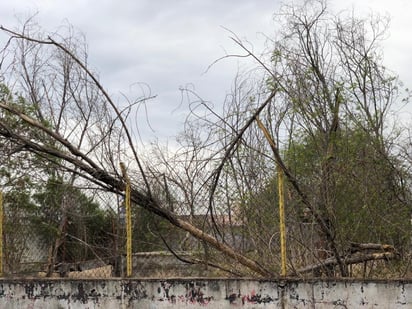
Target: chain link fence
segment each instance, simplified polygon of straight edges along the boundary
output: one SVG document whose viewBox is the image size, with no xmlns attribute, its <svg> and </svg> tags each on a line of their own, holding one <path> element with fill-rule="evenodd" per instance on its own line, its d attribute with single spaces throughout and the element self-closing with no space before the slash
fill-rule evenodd
<svg viewBox="0 0 412 309">
<path fill-rule="evenodd" d="M 1 200 L 0 248 L 2 277 L 57 277 L 80 278 L 145 277 L 165 278 L 182 276 L 187 277 L 236 276 L 240 267 L 236 261 L 231 260 L 215 249 L 143 208 L 133 205 L 131 214 L 132 272 L 127 274 L 127 259 L 126 208 L 124 196 L 93 188 L 70 185 L 61 181 L 46 182 L 42 189 L 35 190 L 22 187 L 3 192 Z M 176 200 L 173 212 L 184 220 L 215 237 L 244 255 L 261 262 L 264 267 L 280 275 L 281 263 L 281 251 L 278 208 L 276 198 L 276 185 L 267 185 L 268 190 L 254 197 L 250 195 L 246 201 L 233 203 L 230 209 L 224 208 L 211 214 L 206 211 L 202 214 L 188 213 L 175 207 L 185 202 Z M 294 204 L 286 187 L 286 244 L 288 273 L 303 276 L 336 276 L 336 266 L 331 258 L 333 254 L 322 236 L 318 225 L 306 209 Z M 393 244 L 352 243 L 345 256 L 350 276 L 364 278 L 371 277 L 390 278 L 396 276 L 409 276 L 410 255 L 405 251 L 401 258 Z M 178 191 L 169 188 L 175 197 L 181 196 Z M 405 229 L 405 238 L 409 232 Z M 220 264 L 223 268 L 213 266 Z"/>
<path fill-rule="evenodd" d="M 33 192 L 24 188 L 16 188 L 2 193 L 1 208 L 2 219 L 0 224 L 2 235 L 0 247 L 1 273 L 3 277 L 51 277 L 82 278 L 143 277 L 209 276 L 218 274 L 206 266 L 187 262 L 196 258 L 199 244 L 194 238 L 151 213 L 133 204 L 131 215 L 132 269 L 131 275 L 127 273 L 127 224 L 125 196 L 96 189 L 84 188 L 57 181 L 45 184 L 43 189 Z"/>
<path fill-rule="evenodd" d="M 85 276 L 111 277 L 115 272 L 119 258 L 122 254 L 122 243 L 124 239 L 120 214 L 120 199 L 114 195 L 100 192 L 96 190 L 81 190 L 69 185 L 58 183 L 48 183 L 43 191 L 32 193 L 22 188 L 3 193 L 3 247 L 3 276 L 45 276 L 50 277 L 57 276 L 62 277 L 74 275 L 83 272 Z"/>
</svg>

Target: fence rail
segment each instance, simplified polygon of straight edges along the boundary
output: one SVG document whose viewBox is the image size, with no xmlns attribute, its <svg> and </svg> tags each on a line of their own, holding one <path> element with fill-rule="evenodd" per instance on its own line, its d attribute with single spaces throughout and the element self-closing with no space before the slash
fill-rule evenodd
<svg viewBox="0 0 412 309">
<path fill-rule="evenodd" d="M 237 265 L 228 263 L 226 268 L 216 267 L 214 261 L 224 261 L 225 257 L 181 230 L 162 221 L 135 205 L 128 205 L 127 197 L 92 189 L 77 189 L 62 183 L 46 184 L 46 189 L 33 193 L 19 189 L 0 193 L 0 268 L 0 274 L 5 277 L 58 277 L 81 278 L 140 277 L 166 278 L 171 277 L 200 277 L 237 276 Z M 263 214 L 238 213 L 231 218 L 216 215 L 213 222 L 220 227 L 223 242 L 251 257 L 266 254 L 265 260 L 272 262 L 275 269 L 282 275 L 281 247 L 278 226 L 272 227 L 262 220 L 279 222 L 277 214 L 270 220 Z M 286 223 L 288 275 L 335 277 L 336 260 L 327 249 L 318 233 L 319 228 L 315 223 L 302 217 L 300 223 L 297 218 L 288 214 Z M 349 269 L 349 275 L 355 277 L 369 277 L 390 278 L 409 275 L 410 256 L 407 252 L 402 257 L 393 245 L 352 243 L 345 257 L 345 262 Z M 181 219 L 205 227 L 210 218 L 204 215 L 182 215 Z M 260 247 L 250 235 L 258 235 L 259 229 L 261 239 L 270 235 L 269 248 Z M 261 222 L 261 226 L 253 225 L 254 221 Z"/>
</svg>

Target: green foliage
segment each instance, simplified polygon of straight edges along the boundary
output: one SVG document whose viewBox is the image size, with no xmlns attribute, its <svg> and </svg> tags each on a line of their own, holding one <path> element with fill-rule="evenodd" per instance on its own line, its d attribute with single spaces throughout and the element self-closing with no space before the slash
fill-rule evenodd
<svg viewBox="0 0 412 309">
<path fill-rule="evenodd" d="M 57 258 L 64 262 L 93 259 L 100 255 L 106 255 L 113 242 L 112 226 L 113 214 L 102 210 L 99 205 L 79 189 L 64 181 L 56 167 L 60 160 L 44 154 L 40 156 L 35 153 L 27 152 L 25 148 L 19 146 L 23 142 L 18 139 L 1 137 L 0 142 L 1 159 L 0 178 L 4 187 L 11 188 L 7 195 L 7 203 L 11 206 L 8 221 L 21 231 L 15 238 L 13 242 L 17 244 L 19 248 L 25 248 L 26 235 L 33 235 L 49 248 L 55 246 L 58 250 Z M 10 131 L 28 140 L 32 139 L 41 140 L 43 144 L 56 149 L 59 144 L 40 129 L 28 124 L 18 116 L 3 109 L 0 112 L 0 130 Z M 6 85 L 0 83 L 0 98 L 1 102 L 34 119 L 47 128 L 51 128 L 51 122 L 41 113 L 38 105 L 27 100 L 17 93 L 12 93 Z M 18 254 L 19 250 L 9 248 L 9 253 L 13 251 Z M 24 220 L 21 218 L 24 212 Z"/>
<path fill-rule="evenodd" d="M 253 252 L 256 258 L 266 256 L 265 260 L 261 262 L 278 274 L 279 269 L 276 269 L 276 263 L 274 263 L 272 254 L 280 256 L 274 252 L 279 252 L 279 214 L 278 201 L 277 178 L 273 177 L 269 182 L 263 185 L 263 189 L 257 194 L 253 193 L 244 198 L 239 205 L 239 212 L 244 224 L 237 230 L 232 231 L 241 236 L 243 244 L 243 250 L 246 252 Z"/>
<path fill-rule="evenodd" d="M 329 160 L 332 167 L 330 178 L 332 179 L 328 188 L 332 201 L 333 209 L 321 209 L 321 204 L 317 205 L 320 212 L 328 211 L 332 223 L 335 229 L 336 236 L 343 248 L 350 242 L 369 242 L 393 244 L 400 249 L 406 247 L 409 236 L 409 220 L 410 204 L 399 197 L 404 193 L 399 183 L 399 178 L 402 173 L 395 159 L 382 149 L 380 141 L 364 131 L 347 129 L 338 133 L 335 140 L 335 150 L 332 158 L 326 158 L 325 153 L 315 139 L 305 137 L 299 142 L 293 143 L 286 153 L 286 163 L 305 187 L 305 191 L 309 193 L 309 198 L 313 201 L 319 201 L 319 187 L 322 183 L 322 168 L 325 160 Z"/>
<path fill-rule="evenodd" d="M 20 271 L 23 266 L 22 263 L 26 254 L 27 248 L 33 241 L 33 231 L 36 227 L 36 223 L 27 218 L 36 217 L 37 207 L 31 200 L 29 191 L 21 187 L 19 188 L 13 188 L 15 189 L 4 194 L 3 202 L 4 210 L 4 224 L 3 228 L 4 242 L 4 261 L 9 273 L 14 273 Z"/>
<path fill-rule="evenodd" d="M 52 165 L 58 160 L 47 155 L 39 156 L 38 154 L 27 152 L 22 142 L 12 137 L 6 138 L 0 135 L 0 180 L 3 185 L 9 187 L 20 185 L 30 186 L 32 181 L 33 176 L 44 176 L 49 173 Z M 48 145 L 53 147 L 55 143 L 52 139 L 41 131 L 41 130 L 30 125 L 14 114 L 4 109 L 0 109 L 0 130 L 8 132 L 21 136 L 25 139 L 29 140 L 32 138 L 40 138 L 43 144 Z M 39 119 L 39 107 L 24 99 L 24 97 L 18 94 L 12 94 L 9 88 L 5 84 L 0 84 L 0 101 L 32 118 L 36 119 L 46 127 L 51 127 L 47 120 L 43 118 Z"/>
<path fill-rule="evenodd" d="M 175 250 L 180 250 L 179 246 L 179 240 L 183 238 L 183 232 L 178 229 L 165 220 L 143 208 L 134 206 L 133 209 L 133 252 L 142 252 L 159 251 L 168 250 L 162 239 L 162 237 L 171 248 Z"/>
<path fill-rule="evenodd" d="M 411 201 L 402 197 L 409 196 L 408 188 L 402 187 L 401 181 L 406 175 L 397 159 L 389 155 L 382 146 L 381 140 L 360 129 L 348 129 L 338 129 L 334 138 L 334 150 L 332 155 L 328 157 L 328 148 L 323 141 L 321 133 L 314 135 L 299 135 L 282 154 L 285 163 L 318 213 L 329 223 L 339 250 L 344 255 L 350 247 L 350 242 L 367 243 L 379 243 L 392 245 L 401 252 L 409 251 L 410 233 L 410 219 Z M 241 215 L 244 219 L 243 234 L 252 247 L 254 257 L 266 257 L 261 261 L 264 265 L 275 272 L 279 271 L 279 220 L 277 178 L 274 173 L 271 180 L 261 186 L 257 193 L 250 193 L 239 203 Z M 289 260 L 296 268 L 319 262 L 318 251 L 327 250 L 319 224 L 291 185 L 287 180 L 285 184 L 287 243 Z M 323 194 L 327 190 L 327 204 Z M 325 166 L 329 167 L 328 174 L 325 174 Z"/>
<path fill-rule="evenodd" d="M 37 221 L 37 234 L 50 245 L 63 235 L 58 234 L 62 231 L 65 235 L 62 236 L 63 242 L 59 249 L 60 260 L 67 262 L 74 261 L 92 259 L 112 246 L 113 237 L 111 237 L 113 216 L 111 213 L 104 211 L 100 208 L 98 203 L 94 202 L 92 198 L 87 196 L 78 189 L 59 178 L 50 178 L 43 189 L 32 196 L 38 207 L 38 216 L 32 219 Z"/>
</svg>

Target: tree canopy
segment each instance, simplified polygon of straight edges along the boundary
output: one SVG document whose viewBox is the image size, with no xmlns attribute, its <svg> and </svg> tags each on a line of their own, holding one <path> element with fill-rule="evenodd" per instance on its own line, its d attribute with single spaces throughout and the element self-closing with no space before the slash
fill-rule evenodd
<svg viewBox="0 0 412 309">
<path fill-rule="evenodd" d="M 327 2 L 312 0 L 302 4 L 284 5 L 275 18 L 278 31 L 268 39 L 268 52 L 261 55 L 254 54 L 245 42 L 233 35 L 232 39 L 245 53 L 242 57 L 250 57 L 256 61 L 256 68 L 236 77 L 232 93 L 225 101 L 221 112 L 196 96 L 182 133 L 178 138 L 180 148 L 173 153 L 163 145 L 148 147 L 141 142 L 133 130 L 133 115 L 149 97 L 142 97 L 119 103 L 114 102 L 88 64 L 88 57 L 84 42 L 76 36 L 44 35 L 29 22 L 20 30 L 0 29 L 10 37 L 2 50 L 3 64 L 0 73 L 7 86 L 27 103 L 29 110 L 18 108 L 6 93 L 0 97 L 0 142 L 11 146 L 3 149 L 9 153 L 28 153 L 45 159 L 55 168 L 81 180 L 82 185 L 121 195 L 126 187 L 118 164 L 125 161 L 132 183 L 131 198 L 135 206 L 145 210 L 140 214 L 152 219 L 155 215 L 198 242 L 191 248 L 200 251 L 198 258 L 189 261 L 219 268 L 230 274 L 268 277 L 278 274 L 279 265 L 275 176 L 275 165 L 283 172 L 287 180 L 287 217 L 289 257 L 288 264 L 289 274 L 297 275 L 310 263 L 323 263 L 336 269 L 339 276 L 349 276 L 348 265 L 352 259 L 351 244 L 357 242 L 377 242 L 396 247 L 403 260 L 407 262 L 410 230 L 409 218 L 411 209 L 409 144 L 404 142 L 401 127 L 393 118 L 400 105 L 408 101 L 408 93 L 404 98 L 399 79 L 383 65 L 381 41 L 385 38 L 389 20 L 380 16 L 358 17 L 349 12 L 335 13 L 328 8 Z M 258 118 L 275 142 L 269 145 L 257 122 Z M 29 129 L 21 130 L 15 125 L 16 121 Z M 95 210 L 93 203 L 85 203 Z"/>
</svg>

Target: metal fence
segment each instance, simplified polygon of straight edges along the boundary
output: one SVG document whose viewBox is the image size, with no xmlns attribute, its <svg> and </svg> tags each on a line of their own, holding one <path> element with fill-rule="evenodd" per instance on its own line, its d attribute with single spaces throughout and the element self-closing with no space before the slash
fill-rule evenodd
<svg viewBox="0 0 412 309">
<path fill-rule="evenodd" d="M 17 187 L 0 194 L 0 269 L 2 277 L 59 277 L 82 278 L 137 277 L 178 277 L 231 276 L 237 273 L 224 272 L 220 269 L 211 267 L 215 261 L 222 262 L 226 257 L 203 242 L 136 205 L 130 205 L 127 194 L 118 195 L 94 188 L 54 181 L 34 190 L 22 187 Z M 248 207 L 233 209 L 231 215 L 215 213 L 213 220 L 207 214 L 180 215 L 180 219 L 187 221 L 210 234 L 218 227 L 220 234 L 215 236 L 242 254 L 262 262 L 275 273 L 282 275 L 282 266 L 287 268 L 288 274 L 316 276 L 335 276 L 332 255 L 319 232 L 319 227 L 310 215 L 297 211 L 290 201 L 286 208 L 285 225 L 286 257 L 285 266 L 282 261 L 279 216 L 277 205 L 270 202 L 272 207 L 266 207 L 260 195 L 259 200 L 249 199 L 248 205 L 260 205 L 260 209 Z M 375 277 L 385 278 L 409 276 L 410 254 L 405 251 L 401 260 L 393 245 L 364 244 L 352 244 L 344 259 L 350 269 L 349 275 L 355 277 Z M 235 271 L 238 266 L 235 261 L 228 259 L 227 269 Z M 211 263 L 187 263 L 201 259 Z M 267 192 L 271 197 L 275 192 Z"/>
<path fill-rule="evenodd" d="M 123 196 L 95 189 L 77 187 L 60 182 L 46 184 L 37 192 L 28 191 L 23 188 L 15 188 L 0 195 L 0 264 L 1 277 L 56 277 L 79 278 L 140 277 L 212 276 L 217 274 L 209 268 L 201 265 L 187 264 L 186 260 L 194 258 L 196 254 L 190 249 L 198 246 L 195 240 L 183 232 L 164 222 L 160 222 L 154 215 L 136 206 L 131 207 L 127 189 Z M 183 242 L 186 250 L 181 250 Z"/>
<path fill-rule="evenodd" d="M 22 191 L 14 190 L 3 194 L 1 211 L 2 215 L 1 227 L 2 233 L 1 253 L 2 271 L 3 276 L 65 276 L 86 271 L 86 275 L 111 276 L 119 266 L 119 256 L 123 255 L 124 225 L 119 211 L 122 207 L 119 203 L 119 198 L 113 195 L 104 194 L 104 198 L 96 192 L 87 192 L 89 196 L 79 190 L 69 189 L 65 184 L 53 185 L 54 192 L 45 192 L 29 195 Z"/>
</svg>

